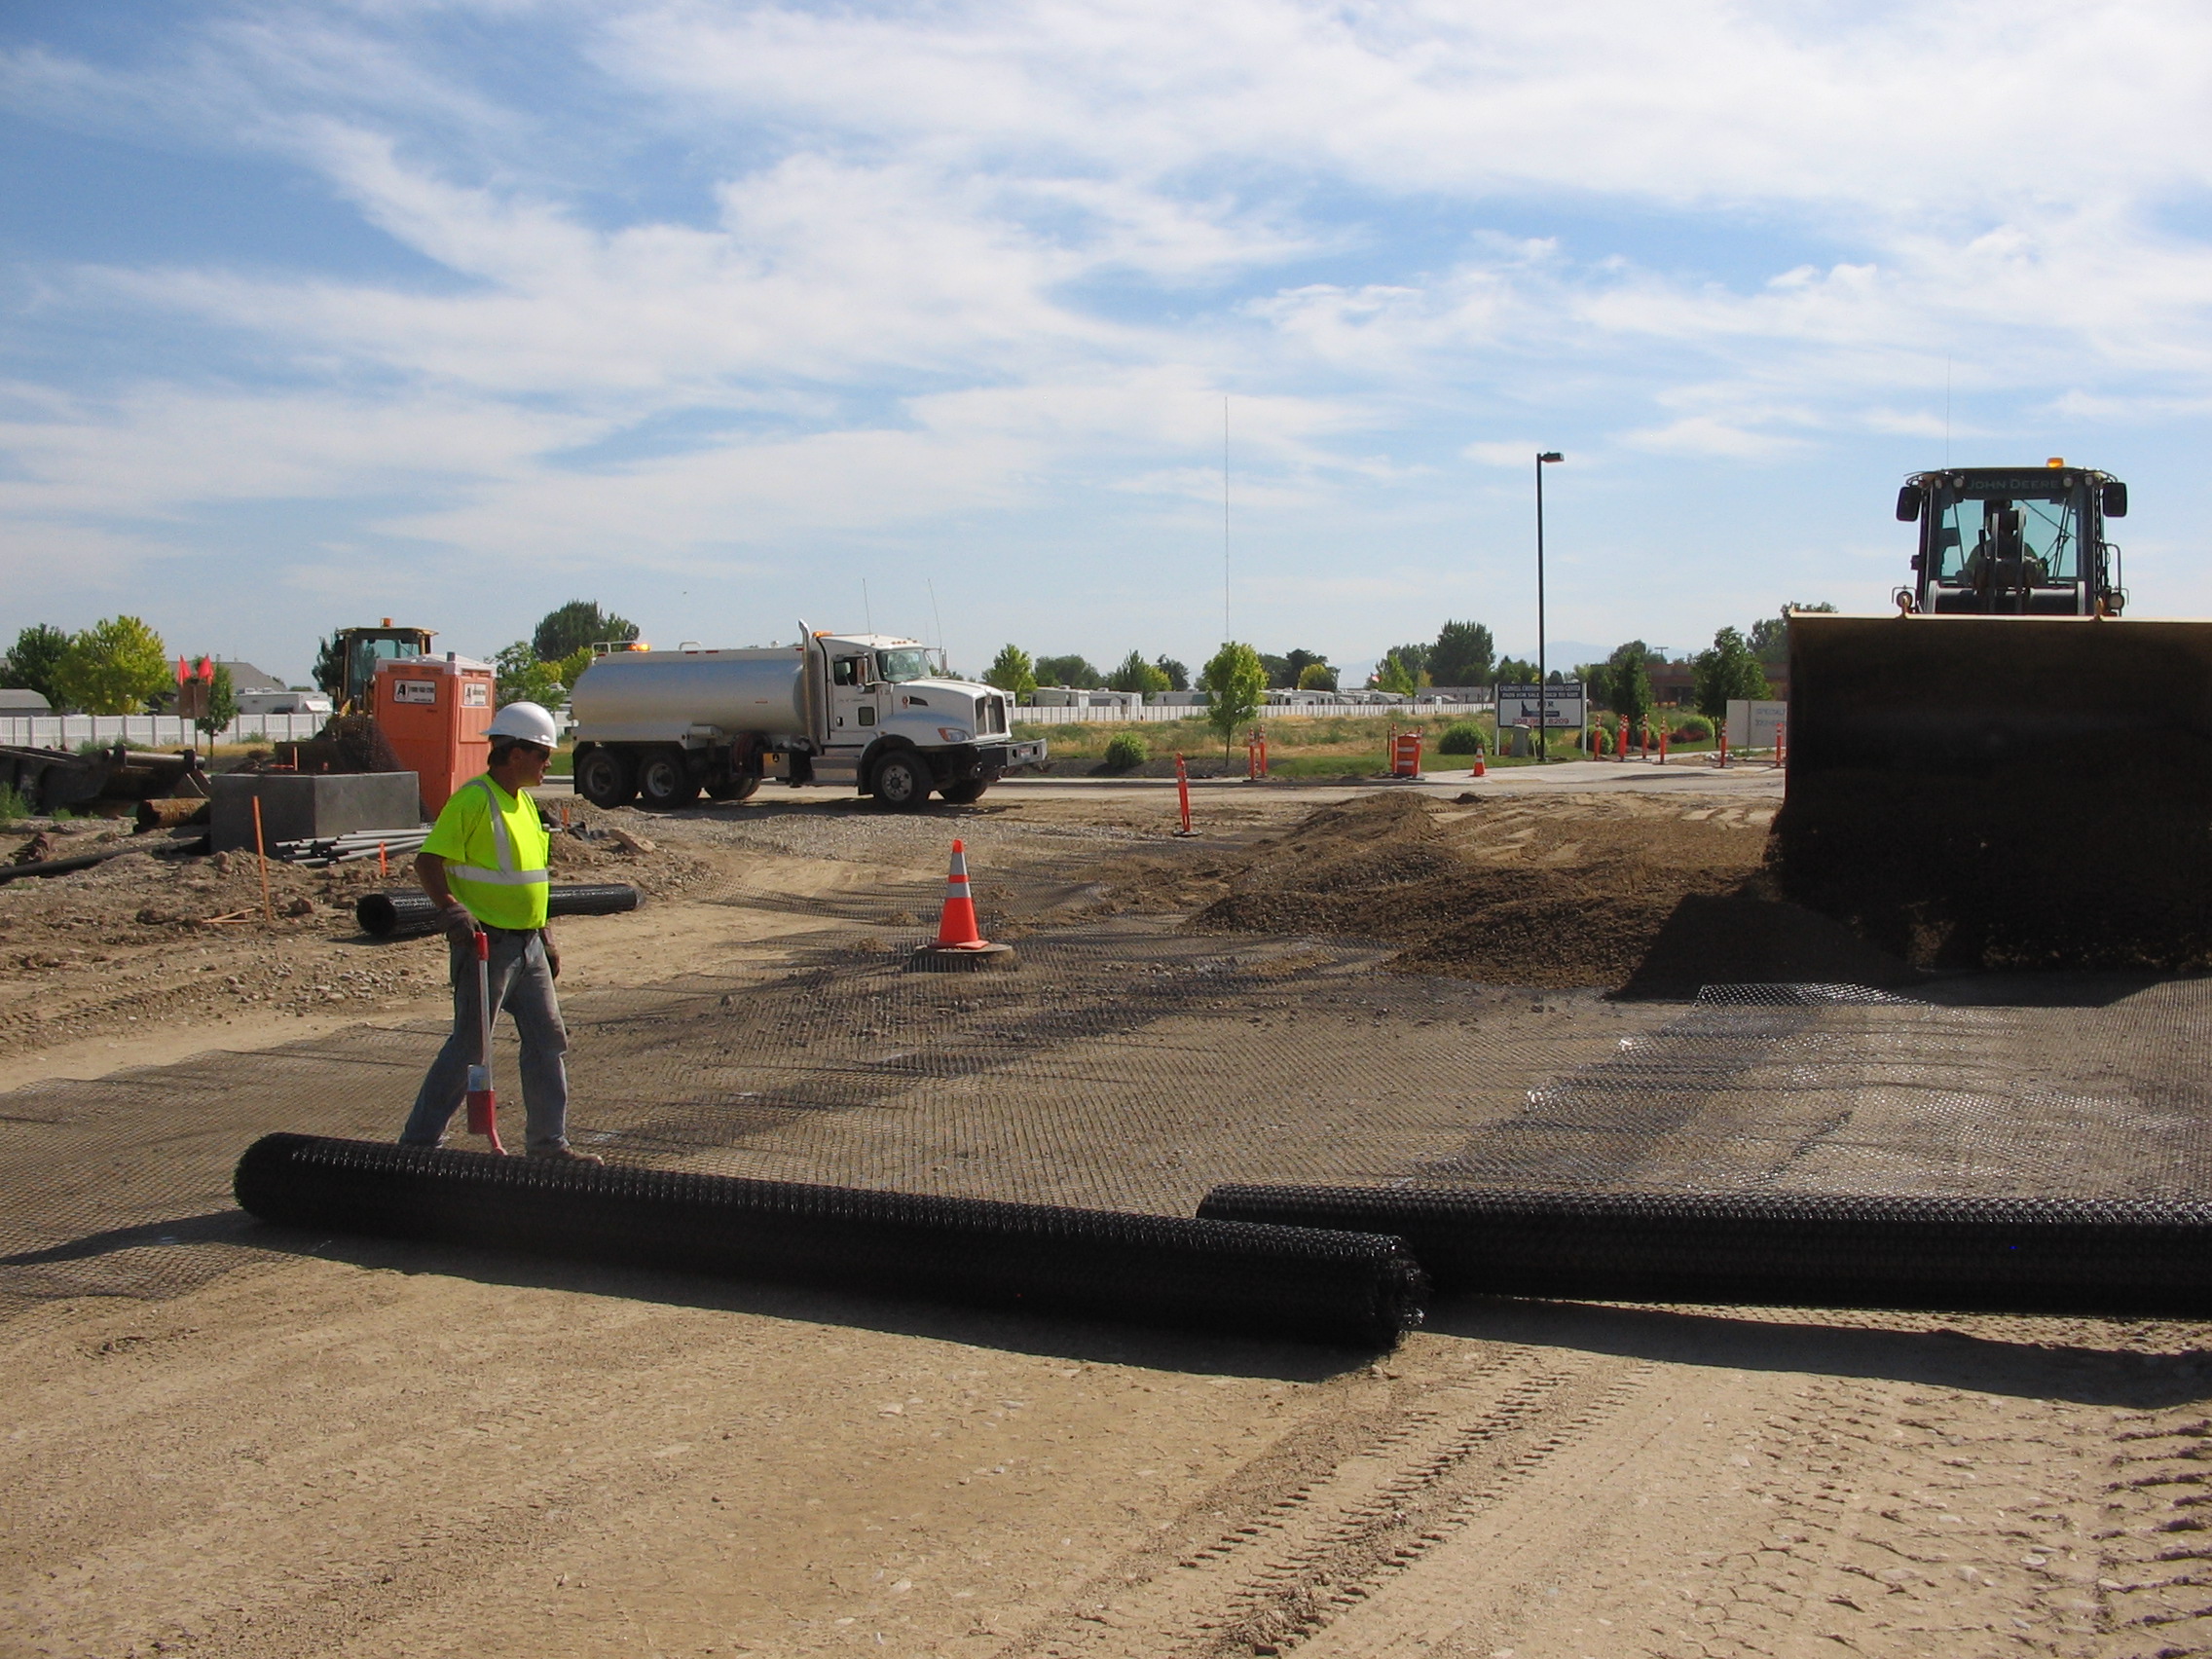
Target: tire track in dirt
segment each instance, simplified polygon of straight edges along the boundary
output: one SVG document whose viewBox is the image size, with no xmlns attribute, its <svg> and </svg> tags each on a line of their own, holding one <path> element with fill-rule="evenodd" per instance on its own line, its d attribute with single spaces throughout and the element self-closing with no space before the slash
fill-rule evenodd
<svg viewBox="0 0 2212 1659">
<path fill-rule="evenodd" d="M 1582 1439 L 1635 1391 L 1650 1367 L 1641 1361 L 1509 1346 L 1488 1356 L 1472 1370 L 1399 1391 L 1386 1411 L 1312 1422 L 1186 1513 L 1159 1545 L 1113 1565 L 1059 1612 L 1003 1650 L 1003 1659 L 1179 1653 L 1201 1659 L 1291 1651 L 1309 1637 L 1364 1605 L 1530 1474 Z"/>
<path fill-rule="evenodd" d="M 2099 1659 L 2150 1659 L 2154 1655 L 2212 1651 L 2212 1420 L 2195 1406 L 2132 1418 L 2121 1424 L 2099 1530 L 2104 1566 L 2096 1580 L 2104 1638 L 2095 1650 Z"/>
</svg>

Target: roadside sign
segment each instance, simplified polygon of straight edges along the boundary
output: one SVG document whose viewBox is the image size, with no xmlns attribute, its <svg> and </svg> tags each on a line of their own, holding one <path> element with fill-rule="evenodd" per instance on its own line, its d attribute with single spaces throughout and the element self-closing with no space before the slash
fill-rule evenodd
<svg viewBox="0 0 2212 1659">
<path fill-rule="evenodd" d="M 1788 703 L 1781 700 L 1728 699 L 1725 719 L 1728 743 L 1735 750 L 1770 750 L 1776 747 L 1787 717 Z"/>
<path fill-rule="evenodd" d="M 1495 692 L 1496 719 L 1500 728 L 1518 725 L 1574 728 L 1585 724 L 1584 686 L 1579 681 L 1540 687 L 1533 685 L 1498 685 Z"/>
</svg>

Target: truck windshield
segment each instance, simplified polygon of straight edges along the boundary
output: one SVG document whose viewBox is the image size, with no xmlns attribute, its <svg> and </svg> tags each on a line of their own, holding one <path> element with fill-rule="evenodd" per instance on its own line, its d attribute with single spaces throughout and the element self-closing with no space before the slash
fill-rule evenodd
<svg viewBox="0 0 2212 1659">
<path fill-rule="evenodd" d="M 2080 578 L 2080 517 L 2074 491 L 2040 498 L 2019 494 L 2001 498 L 1950 497 L 1939 502 L 1935 530 L 1937 581 L 1973 585 L 1984 562 L 1995 559 L 2006 540 L 2006 514 L 2019 513 L 2020 552 L 2025 579 L 2034 586 L 2069 582 Z"/>
<path fill-rule="evenodd" d="M 878 653 L 881 681 L 893 683 L 900 683 L 930 678 L 934 672 L 929 651 L 923 646 L 885 649 Z"/>
</svg>

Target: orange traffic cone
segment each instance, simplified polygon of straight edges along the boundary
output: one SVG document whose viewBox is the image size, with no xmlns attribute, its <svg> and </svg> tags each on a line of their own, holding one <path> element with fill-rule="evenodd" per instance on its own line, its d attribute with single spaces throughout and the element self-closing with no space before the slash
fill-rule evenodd
<svg viewBox="0 0 2212 1659">
<path fill-rule="evenodd" d="M 1482 777 L 1487 775 L 1487 769 L 1483 753 L 1478 749 L 1474 755 L 1471 769 L 1471 777 Z"/>
<path fill-rule="evenodd" d="M 970 969 L 1013 966 L 1013 946 L 984 940 L 980 936 L 971 892 L 963 841 L 956 839 L 952 846 L 946 897 L 941 910 L 939 934 L 936 941 L 918 947 L 911 955 L 909 966 L 925 969 Z"/>
<path fill-rule="evenodd" d="M 985 943 L 979 934 L 971 892 L 962 839 L 955 839 L 952 845 L 947 893 L 941 911 L 940 931 L 936 942 L 939 947 L 973 948 Z"/>
</svg>

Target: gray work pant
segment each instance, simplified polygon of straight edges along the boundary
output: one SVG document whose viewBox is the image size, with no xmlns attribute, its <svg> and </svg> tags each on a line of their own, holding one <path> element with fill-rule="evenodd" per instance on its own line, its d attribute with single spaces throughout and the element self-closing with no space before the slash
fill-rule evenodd
<svg viewBox="0 0 2212 1659">
<path fill-rule="evenodd" d="M 542 942 L 537 933 L 489 928 L 488 981 L 495 1017 L 502 1010 L 513 1016 L 521 1039 L 520 1076 L 526 1114 L 526 1149 L 547 1152 L 566 1145 L 568 1088 L 564 1057 L 569 1042 Z M 450 945 L 456 1026 L 427 1072 L 400 1139 L 402 1145 L 440 1145 L 452 1116 L 465 1099 L 468 1068 L 476 1063 L 479 1039 L 476 966 L 472 945 L 464 936 Z"/>
</svg>

